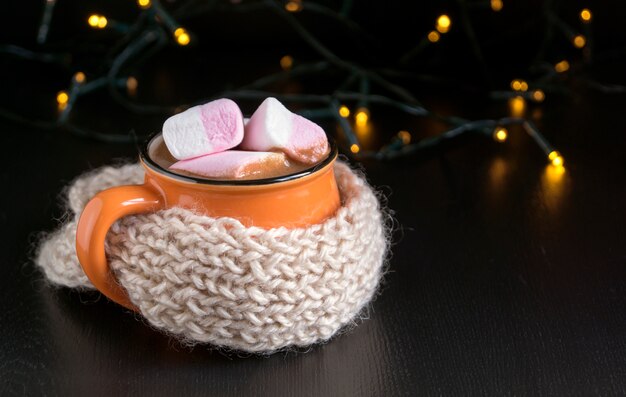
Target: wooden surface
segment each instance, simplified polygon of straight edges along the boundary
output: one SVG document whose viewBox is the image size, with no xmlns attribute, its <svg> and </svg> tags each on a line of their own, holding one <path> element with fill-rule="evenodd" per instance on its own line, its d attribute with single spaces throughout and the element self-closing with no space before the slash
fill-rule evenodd
<svg viewBox="0 0 626 397">
<path fill-rule="evenodd" d="M 466 394 L 523 394 L 614 395 L 626 392 L 626 358 L 625 205 L 626 168 L 624 162 L 624 124 L 614 117 L 618 107 L 598 106 L 599 99 L 578 104 L 545 124 L 567 160 L 567 172 L 559 177 L 551 174 L 539 152 L 523 134 L 514 134 L 504 146 L 478 137 L 407 162 L 366 164 L 367 177 L 388 196 L 398 222 L 390 265 L 381 293 L 359 326 L 308 352 L 244 358 L 199 347 L 189 349 L 176 344 L 119 307 L 94 294 L 83 294 L 48 286 L 29 258 L 40 231 L 50 231 L 57 225 L 59 193 L 65 184 L 84 170 L 134 155 L 133 145 L 109 145 L 76 138 L 62 132 L 40 131 L 1 121 L 5 163 L 0 172 L 2 187 L 0 218 L 2 241 L 0 262 L 0 394 L 94 394 L 215 395 L 363 395 Z"/>
<path fill-rule="evenodd" d="M 63 187 L 85 170 L 136 156 L 135 146 L 100 143 L 62 131 L 38 129 L 0 119 L 2 164 L 0 173 L 0 395 L 160 395 L 379 396 L 406 395 L 626 395 L 626 146 L 625 97 L 617 95 L 599 95 L 576 87 L 571 95 L 556 96 L 526 110 L 565 157 L 567 171 L 562 175 L 547 167 L 545 157 L 524 133 L 514 129 L 505 145 L 486 138 L 470 137 L 414 157 L 394 162 L 366 162 L 363 166 L 371 183 L 384 193 L 397 221 L 392 255 L 381 291 L 358 326 L 309 351 L 281 353 L 267 357 L 247 356 L 210 350 L 206 345 L 188 349 L 151 328 L 135 316 L 98 295 L 50 287 L 31 260 L 40 233 L 56 229 L 63 214 L 59 201 Z M 59 80 L 32 72 L 33 81 L 8 79 L 4 82 L 17 93 L 17 110 L 30 111 L 31 101 L 50 105 Z M 440 112 L 457 112 L 473 119 L 507 114 L 506 106 L 445 93 L 430 101 Z M 85 125 L 111 127 L 136 125 L 126 116 L 97 106 L 77 111 L 77 119 Z M 381 111 L 373 113 L 375 144 L 378 134 L 392 134 L 400 128 L 395 115 Z M 607 82 L 622 80 L 623 63 L 596 76 Z M 415 128 L 417 138 L 440 130 L 440 126 Z M 38 78 L 58 82 L 44 93 Z"/>
</svg>

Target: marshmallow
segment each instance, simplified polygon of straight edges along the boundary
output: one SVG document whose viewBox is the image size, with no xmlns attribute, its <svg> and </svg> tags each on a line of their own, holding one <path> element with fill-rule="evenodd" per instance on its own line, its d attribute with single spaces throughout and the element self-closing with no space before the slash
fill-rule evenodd
<svg viewBox="0 0 626 397">
<path fill-rule="evenodd" d="M 223 152 L 211 154 L 191 159 L 178 161 L 168 168 L 172 170 L 177 171 L 181 171 L 185 174 L 194 174 L 200 176 L 209 178 L 230 179 L 259 179 L 288 174 L 290 164 L 284 153 L 266 152 L 257 152 L 233 150 L 229 150 Z"/>
<path fill-rule="evenodd" d="M 243 123 L 243 116 L 236 103 L 228 99 L 219 99 L 203 105 L 192 107 L 183 112 L 168 118 L 163 125 L 163 138 L 168 149 L 176 159 L 183 160 L 226 150 L 235 147 L 242 141 L 244 132 Z"/>
<path fill-rule="evenodd" d="M 309 164 L 317 163 L 325 158 L 329 152 L 329 147 L 326 135 L 323 129 L 313 122 L 291 112 L 282 105 L 277 99 L 270 97 L 265 100 L 253 114 L 245 127 L 245 133 L 240 148 L 245 150 L 264 151 L 276 150 L 284 152 L 292 159 L 302 163 Z"/>
</svg>

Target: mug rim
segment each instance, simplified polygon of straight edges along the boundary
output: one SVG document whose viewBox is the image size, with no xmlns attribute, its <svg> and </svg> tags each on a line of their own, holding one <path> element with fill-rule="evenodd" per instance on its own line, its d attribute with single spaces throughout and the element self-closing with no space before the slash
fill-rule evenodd
<svg viewBox="0 0 626 397">
<path fill-rule="evenodd" d="M 177 180 L 183 182 L 205 185 L 242 186 L 269 185 L 295 180 L 311 175 L 324 168 L 338 157 L 338 149 L 335 141 L 327 136 L 330 151 L 326 158 L 320 162 L 310 167 L 295 173 L 268 178 L 256 179 L 234 180 L 202 178 L 179 174 L 171 171 L 163 167 L 157 163 L 149 156 L 148 152 L 150 145 L 158 136 L 162 135 L 162 132 L 156 132 L 149 136 L 141 147 L 140 154 L 140 160 L 148 167 L 156 172 Z"/>
</svg>

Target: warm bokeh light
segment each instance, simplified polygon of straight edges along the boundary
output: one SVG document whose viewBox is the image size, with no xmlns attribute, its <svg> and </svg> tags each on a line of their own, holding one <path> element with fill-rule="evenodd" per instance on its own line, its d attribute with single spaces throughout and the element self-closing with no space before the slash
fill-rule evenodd
<svg viewBox="0 0 626 397">
<path fill-rule="evenodd" d="M 568 70 L 569 70 L 570 66 L 569 62 L 567 60 L 563 60 L 555 64 L 555 71 L 559 73 L 562 73 Z"/>
<path fill-rule="evenodd" d="M 528 85 L 526 81 L 522 80 L 520 82 L 520 91 L 524 92 L 528 90 Z"/>
<path fill-rule="evenodd" d="M 533 91 L 532 96 L 533 100 L 537 102 L 543 102 L 545 98 L 545 94 L 542 89 L 538 89 Z"/>
<path fill-rule="evenodd" d="M 137 3 L 141 8 L 145 9 L 150 7 L 151 5 L 151 0 L 138 0 Z"/>
<path fill-rule="evenodd" d="M 556 167 L 562 167 L 564 164 L 564 160 L 561 154 L 557 151 L 553 151 L 549 153 L 548 157 L 552 165 Z"/>
<path fill-rule="evenodd" d="M 520 117 L 524 115 L 526 106 L 526 102 L 524 98 L 520 96 L 516 96 L 514 97 L 509 99 L 508 103 L 509 103 L 510 112 L 511 116 L 516 117 Z"/>
<path fill-rule="evenodd" d="M 449 30 L 451 26 L 451 20 L 449 16 L 445 14 L 443 14 L 438 17 L 436 24 L 436 29 L 441 33 L 447 33 Z"/>
<path fill-rule="evenodd" d="M 105 16 L 96 14 L 92 14 L 88 19 L 88 23 L 91 27 L 96 28 L 102 29 L 106 27 L 108 23 L 108 22 L 107 18 Z"/>
<path fill-rule="evenodd" d="M 180 27 L 174 31 L 174 35 L 178 44 L 182 46 L 184 46 L 190 43 L 190 37 L 186 30 L 184 28 Z"/>
<path fill-rule="evenodd" d="M 138 87 L 138 81 L 135 77 L 131 76 L 130 75 L 127 79 L 126 84 L 127 92 L 128 90 L 129 95 L 135 95 Z"/>
<path fill-rule="evenodd" d="M 576 48 L 583 48 L 586 44 L 586 38 L 582 35 L 576 35 L 573 39 L 573 43 Z"/>
<path fill-rule="evenodd" d="M 285 9 L 290 12 L 298 12 L 302 10 L 302 2 L 299 0 L 289 0 L 285 5 Z"/>
<path fill-rule="evenodd" d="M 411 135 L 408 131 L 404 130 L 400 130 L 397 135 L 400 139 L 405 146 L 411 142 Z"/>
<path fill-rule="evenodd" d="M 293 57 L 292 57 L 288 55 L 284 55 L 280 60 L 280 65 L 283 70 L 290 70 L 293 64 Z"/>
<path fill-rule="evenodd" d="M 586 8 L 584 9 L 582 9 L 580 13 L 580 18 L 584 23 L 588 23 L 590 22 L 592 18 L 592 14 L 590 10 Z"/>
<path fill-rule="evenodd" d="M 359 145 L 355 144 L 352 144 L 350 148 L 351 152 L 356 154 L 357 153 L 361 150 L 360 149 Z"/>
<path fill-rule="evenodd" d="M 60 105 L 64 105 L 68 103 L 69 97 L 68 93 L 65 91 L 59 91 L 56 97 L 57 103 Z"/>
<path fill-rule="evenodd" d="M 527 91 L 528 89 L 528 85 L 526 81 L 518 79 L 513 79 L 515 80 L 512 80 L 510 85 L 513 90 L 516 91 Z"/>
<path fill-rule="evenodd" d="M 432 31 L 428 33 L 427 37 L 429 41 L 433 43 L 438 42 L 440 38 L 440 34 L 436 31 Z"/>
<path fill-rule="evenodd" d="M 357 126 L 364 126 L 368 123 L 369 117 L 369 113 L 368 109 L 364 108 L 359 108 L 356 113 L 355 117 L 355 121 Z"/>
<path fill-rule="evenodd" d="M 494 140 L 498 142 L 504 142 L 507 140 L 508 136 L 508 130 L 503 127 L 499 127 L 495 129 L 493 136 Z"/>
<path fill-rule="evenodd" d="M 73 79 L 75 82 L 80 84 L 84 82 L 86 78 L 85 74 L 82 72 L 78 72 L 74 74 Z"/>
<path fill-rule="evenodd" d="M 502 0 L 491 0 L 490 4 L 493 11 L 498 12 L 503 9 L 503 4 Z"/>
<path fill-rule="evenodd" d="M 350 116 L 350 110 L 347 106 L 343 105 L 339 107 L 339 115 L 344 118 L 346 118 Z"/>
</svg>

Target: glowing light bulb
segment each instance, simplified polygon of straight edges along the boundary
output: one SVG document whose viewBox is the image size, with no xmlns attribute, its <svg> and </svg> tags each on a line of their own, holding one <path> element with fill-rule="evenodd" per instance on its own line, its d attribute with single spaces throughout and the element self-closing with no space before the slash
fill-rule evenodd
<svg viewBox="0 0 626 397">
<path fill-rule="evenodd" d="M 91 14 L 88 19 L 88 23 L 91 27 L 101 29 L 105 28 L 107 26 L 108 22 L 107 18 L 105 16 L 96 14 Z"/>
<path fill-rule="evenodd" d="M 352 144 L 350 148 L 351 152 L 356 154 L 357 153 L 361 150 L 360 149 L 359 145 L 355 144 Z"/>
<path fill-rule="evenodd" d="M 440 39 L 440 34 L 436 31 L 432 30 L 434 31 L 429 32 L 427 36 L 428 40 L 433 43 L 438 42 Z"/>
<path fill-rule="evenodd" d="M 186 30 L 184 28 L 180 27 L 174 31 L 174 35 L 178 44 L 182 46 L 187 46 L 190 42 L 190 37 Z"/>
<path fill-rule="evenodd" d="M 580 18 L 583 23 L 588 23 L 590 22 L 592 18 L 592 14 L 590 10 L 586 8 L 585 8 L 580 11 Z"/>
<path fill-rule="evenodd" d="M 573 43 L 576 48 L 583 48 L 586 44 L 586 38 L 582 35 L 576 35 L 573 39 Z"/>
<path fill-rule="evenodd" d="M 562 167 L 564 163 L 564 160 L 561 154 L 557 151 L 553 151 L 549 153 L 548 158 L 553 166 L 558 167 Z"/>
<path fill-rule="evenodd" d="M 132 76 L 129 76 L 126 81 L 126 85 L 127 91 L 130 95 L 135 95 L 137 90 L 138 84 L 138 82 L 136 78 Z"/>
<path fill-rule="evenodd" d="M 510 84 L 511 88 L 515 91 L 520 91 L 521 87 L 521 81 L 517 79 L 513 79 Z"/>
<path fill-rule="evenodd" d="M 545 94 L 542 89 L 538 89 L 533 91 L 532 96 L 533 100 L 537 102 L 543 102 L 545 98 Z"/>
<path fill-rule="evenodd" d="M 293 64 L 293 58 L 287 54 L 280 59 L 280 65 L 283 70 L 290 70 Z"/>
<path fill-rule="evenodd" d="M 528 85 L 526 81 L 522 80 L 520 80 L 520 91 L 524 92 L 528 90 Z"/>
<path fill-rule="evenodd" d="M 350 113 L 350 111 L 348 107 L 344 105 L 342 105 L 339 109 L 339 115 L 344 118 L 345 118 L 349 117 Z"/>
<path fill-rule="evenodd" d="M 498 12 L 503 9 L 503 4 L 502 0 L 491 0 L 490 4 L 493 11 Z"/>
<path fill-rule="evenodd" d="M 368 123 L 369 117 L 369 112 L 367 108 L 358 108 L 356 115 L 355 116 L 356 125 L 361 127 L 366 125 Z"/>
<path fill-rule="evenodd" d="M 555 64 L 555 71 L 559 73 L 562 73 L 567 71 L 568 69 L 569 71 L 570 66 L 569 62 L 567 60 L 563 60 Z"/>
<path fill-rule="evenodd" d="M 443 14 L 438 17 L 436 24 L 436 29 L 441 33 L 447 33 L 449 30 L 451 26 L 451 20 L 449 16 L 445 14 Z"/>
<path fill-rule="evenodd" d="M 86 77 L 84 73 L 82 72 L 78 72 L 74 74 L 73 79 L 76 83 L 82 84 L 86 79 Z"/>
<path fill-rule="evenodd" d="M 504 142 L 507 140 L 508 136 L 508 130 L 503 127 L 499 127 L 494 130 L 493 137 L 497 142 Z"/>
<path fill-rule="evenodd" d="M 100 16 L 96 14 L 92 14 L 94 15 L 90 15 L 88 19 L 88 24 L 92 27 L 97 27 L 100 19 Z"/>
<path fill-rule="evenodd" d="M 285 5 L 285 9 L 290 12 L 298 12 L 302 10 L 302 4 L 301 0 L 289 0 Z"/>
<path fill-rule="evenodd" d="M 66 91 L 59 91 L 56 97 L 57 103 L 60 105 L 68 104 L 67 103 L 69 99 L 69 96 Z"/>
<path fill-rule="evenodd" d="M 408 131 L 404 130 L 400 130 L 397 135 L 400 139 L 405 146 L 411 142 L 411 135 Z"/>
<path fill-rule="evenodd" d="M 145 9 L 150 8 L 152 4 L 151 5 L 151 0 L 137 0 L 137 3 L 140 8 Z"/>
</svg>

